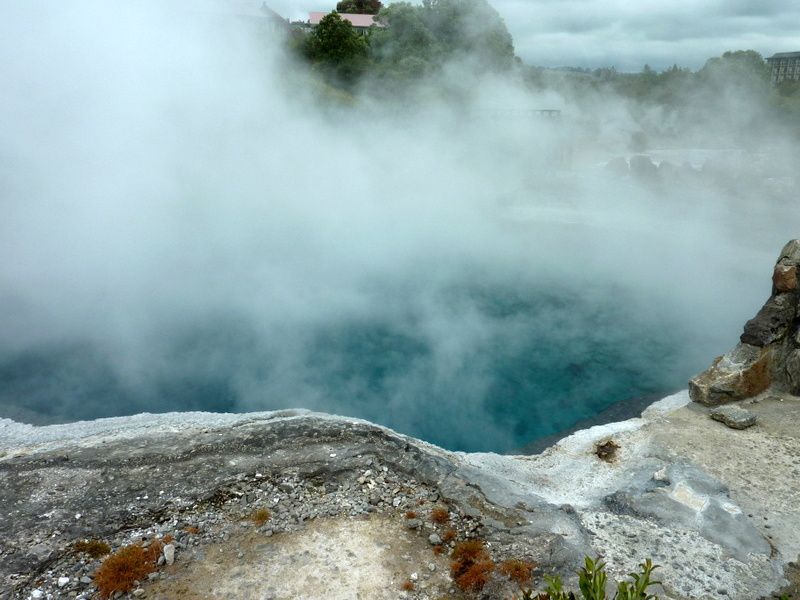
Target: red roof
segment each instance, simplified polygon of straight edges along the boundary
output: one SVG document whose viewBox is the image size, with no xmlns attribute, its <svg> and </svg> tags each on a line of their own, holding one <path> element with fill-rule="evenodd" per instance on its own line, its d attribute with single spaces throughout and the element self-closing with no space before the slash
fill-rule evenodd
<svg viewBox="0 0 800 600">
<path fill-rule="evenodd" d="M 384 26 L 374 20 L 374 15 L 366 14 L 358 14 L 340 13 L 341 18 L 350 22 L 354 27 L 367 28 L 373 25 L 380 27 Z M 319 12 L 309 12 L 309 21 L 311 25 L 316 25 L 329 13 Z"/>
</svg>

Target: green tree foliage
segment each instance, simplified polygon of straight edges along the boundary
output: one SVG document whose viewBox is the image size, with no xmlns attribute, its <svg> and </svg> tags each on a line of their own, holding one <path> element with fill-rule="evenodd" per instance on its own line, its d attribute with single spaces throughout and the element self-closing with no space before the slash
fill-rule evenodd
<svg viewBox="0 0 800 600">
<path fill-rule="evenodd" d="M 500 71 L 510 69 L 515 61 L 513 41 L 500 15 L 484 0 L 424 0 L 420 6 L 406 2 L 394 3 L 380 11 L 377 18 L 386 27 L 373 31 L 370 37 L 371 55 L 374 60 L 377 74 L 383 78 L 402 82 L 428 74 L 438 69 L 451 60 L 461 61 L 472 66 L 476 71 Z"/>
<path fill-rule="evenodd" d="M 378 18 L 387 28 L 373 32 L 370 41 L 372 55 L 377 64 L 379 73 L 401 80 L 417 78 L 426 74 L 439 63 L 444 53 L 439 41 L 427 25 L 420 8 L 407 2 L 399 2 L 391 5 L 380 12 Z"/>
<path fill-rule="evenodd" d="M 306 53 L 313 63 L 323 70 L 325 74 L 339 79 L 345 83 L 353 83 L 367 66 L 368 45 L 364 37 L 355 30 L 350 22 L 344 19 L 336 12 L 332 12 L 324 17 L 309 35 L 306 41 Z"/>
<path fill-rule="evenodd" d="M 370 14 L 375 15 L 382 9 L 382 3 L 378 0 L 342 0 L 336 4 L 336 11 L 340 13 L 359 14 Z"/>
</svg>

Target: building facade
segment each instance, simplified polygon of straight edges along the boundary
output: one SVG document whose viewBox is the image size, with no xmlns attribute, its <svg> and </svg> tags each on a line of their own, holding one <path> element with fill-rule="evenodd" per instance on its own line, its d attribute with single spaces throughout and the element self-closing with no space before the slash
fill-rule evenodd
<svg viewBox="0 0 800 600">
<path fill-rule="evenodd" d="M 361 33 L 365 33 L 369 31 L 370 27 L 374 26 L 380 28 L 385 26 L 381 23 L 376 21 L 374 15 L 368 14 L 361 14 L 339 13 L 339 15 L 342 19 L 351 23 L 355 30 Z M 325 16 L 330 13 L 318 12 L 310 12 L 308 24 L 311 28 L 316 27 Z"/>
<path fill-rule="evenodd" d="M 800 80 L 800 51 L 796 52 L 791 52 L 777 53 L 766 59 L 771 67 L 771 80 L 774 85 L 786 80 L 796 81 Z"/>
</svg>

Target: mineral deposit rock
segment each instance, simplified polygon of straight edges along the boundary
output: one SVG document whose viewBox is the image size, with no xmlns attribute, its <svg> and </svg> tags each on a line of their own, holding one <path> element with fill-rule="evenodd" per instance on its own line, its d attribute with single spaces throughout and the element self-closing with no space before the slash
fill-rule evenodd
<svg viewBox="0 0 800 600">
<path fill-rule="evenodd" d="M 777 391 L 800 394 L 800 315 L 798 309 L 800 298 L 800 283 L 797 278 L 800 267 L 800 240 L 791 240 L 781 251 L 773 271 L 772 280 L 772 294 L 756 316 L 746 323 L 738 345 L 724 356 L 717 358 L 707 370 L 691 379 L 689 383 L 690 397 L 697 402 L 712 406 L 757 395 L 771 386 Z"/>
<path fill-rule="evenodd" d="M 689 381 L 689 396 L 696 402 L 710 406 L 714 406 L 734 400 L 739 400 L 753 396 L 767 389 L 770 384 L 769 353 L 767 349 L 740 343 L 729 353 L 716 359 L 710 368 Z"/>
<path fill-rule="evenodd" d="M 793 265 L 789 266 L 779 264 L 774 267 L 773 279 L 774 293 L 779 293 L 790 292 L 796 290 L 798 286 L 797 275 L 797 266 Z"/>
</svg>

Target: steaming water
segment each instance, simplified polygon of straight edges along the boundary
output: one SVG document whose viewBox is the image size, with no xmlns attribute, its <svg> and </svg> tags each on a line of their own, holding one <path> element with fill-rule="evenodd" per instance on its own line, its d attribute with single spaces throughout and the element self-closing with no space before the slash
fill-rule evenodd
<svg viewBox="0 0 800 600">
<path fill-rule="evenodd" d="M 153 341 L 154 359 L 135 382 L 119 374 L 101 346 L 78 341 L 3 356 L 0 365 L 0 409 L 4 415 L 41 423 L 131 414 L 142 411 L 275 409 L 302 406 L 369 419 L 451 449 L 509 451 L 567 428 L 620 400 L 678 389 L 706 360 L 701 352 L 686 352 L 686 331 L 667 317 L 632 318 L 631 299 L 623 290 L 610 287 L 586 300 L 585 290 L 563 287 L 544 291 L 523 286 L 481 286 L 464 284 L 450 287 L 442 293 L 451 309 L 451 337 L 471 340 L 448 350 L 438 336 L 434 339 L 417 304 L 409 299 L 382 317 L 350 318 L 296 332 L 296 344 L 291 348 L 265 342 L 246 319 L 219 315 L 212 325 L 188 324 L 162 332 L 163 339 Z"/>
<path fill-rule="evenodd" d="M 379 101 L 342 109 L 305 71 L 255 33 L 163 11 L 162 3 L 87 3 L 0 3 L 0 71 L 9 83 L 0 94 L 0 322 L 0 415 L 35 423 L 179 410 L 248 411 L 300 407 L 368 419 L 452 449 L 509 451 L 560 431 L 620 400 L 673 391 L 733 344 L 737 330 L 770 290 L 757 288 L 782 243 L 797 234 L 796 144 L 764 133 L 775 152 L 760 163 L 738 153 L 730 168 L 668 170 L 658 179 L 586 175 L 583 168 L 614 158 L 636 130 L 672 130 L 660 110 L 650 117 L 617 98 L 532 91 L 515 78 L 476 79 L 456 63 L 443 70 L 445 88 L 417 89 L 420 105 L 412 112 Z M 546 123 L 481 118 L 481 107 L 529 108 L 563 106 L 565 119 Z M 748 97 L 732 89 L 737 103 L 720 105 L 725 129 L 749 122 Z M 707 155 L 661 152 L 657 159 L 698 165 Z M 564 178 L 553 173 L 568 149 L 575 149 L 573 170 Z M 691 140 L 705 137 L 691 124 Z"/>
</svg>

